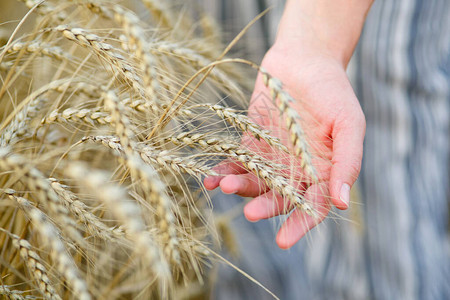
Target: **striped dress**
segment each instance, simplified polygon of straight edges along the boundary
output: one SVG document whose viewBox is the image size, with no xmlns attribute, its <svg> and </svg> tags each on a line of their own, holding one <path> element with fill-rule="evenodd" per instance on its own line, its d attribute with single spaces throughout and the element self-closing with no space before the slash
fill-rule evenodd
<svg viewBox="0 0 450 300">
<path fill-rule="evenodd" d="M 449 201 L 450 81 L 450 0 L 376 0 L 370 12 L 350 68 L 355 89 L 366 116 L 367 126 L 362 170 L 359 181 L 361 200 L 345 212 L 336 212 L 342 217 L 328 219 L 288 252 L 278 249 L 274 242 L 275 232 L 273 222 L 265 221 L 250 224 L 241 216 L 232 223 L 241 255 L 238 259 L 230 259 L 282 299 L 378 299 L 383 300 L 450 299 Z M 270 295 L 227 266 L 220 266 L 212 293 L 212 299 L 271 299 Z M 226 21 L 228 15 L 236 14 L 248 20 L 262 10 L 266 0 L 238 1 L 218 1 L 207 1 L 210 9 L 220 11 L 217 18 Z M 245 43 L 253 45 L 255 54 L 272 40 L 280 10 L 278 5 L 263 24 L 258 25 L 254 34 L 266 37 L 255 46 L 251 36 Z M 215 200 L 215 209 L 225 211 L 243 200 L 236 197 L 219 195 Z"/>
</svg>

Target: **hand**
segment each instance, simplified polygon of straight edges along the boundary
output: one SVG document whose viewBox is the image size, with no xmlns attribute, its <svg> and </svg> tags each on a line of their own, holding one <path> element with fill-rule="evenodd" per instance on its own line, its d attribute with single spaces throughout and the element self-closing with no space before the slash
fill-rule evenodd
<svg viewBox="0 0 450 300">
<path fill-rule="evenodd" d="M 282 80 L 284 89 L 297 101 L 293 106 L 302 118 L 302 124 L 314 157 L 313 164 L 317 171 L 319 181 L 315 184 L 306 184 L 302 179 L 305 175 L 292 172 L 286 176 L 294 180 L 298 189 L 317 212 L 318 217 L 314 218 L 297 209 L 293 212 L 279 230 L 276 240 L 279 247 L 285 249 L 292 246 L 312 228 L 326 217 L 332 204 L 341 209 L 347 209 L 349 204 L 349 192 L 360 171 L 365 124 L 364 116 L 345 72 L 345 68 L 341 61 L 325 54 L 315 53 L 305 53 L 282 47 L 275 44 L 264 58 L 262 65 L 272 76 Z M 254 175 L 241 168 L 234 162 L 227 161 L 220 165 L 221 174 L 230 174 L 223 177 L 210 177 L 205 179 L 205 187 L 210 190 L 220 186 L 224 193 L 232 193 L 255 198 L 245 206 L 244 211 L 246 218 L 251 221 L 270 218 L 285 212 L 287 208 L 285 202 L 276 192 L 272 191 Z M 289 148 L 288 134 L 280 121 L 280 116 L 270 97 L 268 91 L 259 75 L 257 79 L 248 114 L 257 123 L 264 127 L 282 128 L 276 133 Z M 245 136 L 243 141 L 248 147 L 267 158 L 280 163 L 280 153 L 264 142 Z M 294 163 L 285 156 L 281 162 L 289 166 Z M 296 160 L 297 167 L 291 170 L 299 170 L 300 161 Z"/>
</svg>

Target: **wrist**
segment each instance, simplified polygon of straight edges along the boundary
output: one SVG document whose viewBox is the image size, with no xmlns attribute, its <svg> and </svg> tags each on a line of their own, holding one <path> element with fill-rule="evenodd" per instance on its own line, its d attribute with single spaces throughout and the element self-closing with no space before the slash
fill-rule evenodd
<svg viewBox="0 0 450 300">
<path fill-rule="evenodd" d="M 355 48 L 361 32 L 366 15 L 373 0 L 288 0 L 281 20 L 279 26 L 275 44 L 277 48 L 282 47 L 288 48 L 292 51 L 300 51 L 306 54 L 325 56 L 340 62 L 345 69 Z"/>
</svg>

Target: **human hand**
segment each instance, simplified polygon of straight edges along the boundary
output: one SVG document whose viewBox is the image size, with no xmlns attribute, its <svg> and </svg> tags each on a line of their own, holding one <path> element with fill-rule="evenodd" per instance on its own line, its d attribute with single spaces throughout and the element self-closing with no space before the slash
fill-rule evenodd
<svg viewBox="0 0 450 300">
<path fill-rule="evenodd" d="M 317 172 L 317 182 L 305 180 L 305 173 L 300 171 L 300 159 L 293 161 L 291 157 L 282 154 L 266 143 L 247 136 L 243 137 L 243 143 L 249 148 L 269 160 L 291 166 L 285 175 L 316 211 L 316 218 L 296 208 L 279 230 L 276 240 L 280 248 L 288 248 L 292 246 L 312 228 L 326 217 L 332 204 L 341 209 L 347 209 L 349 204 L 349 192 L 360 171 L 365 124 L 364 116 L 345 72 L 345 67 L 341 61 L 322 53 L 295 51 L 275 44 L 266 55 L 262 64 L 269 74 L 281 80 L 284 88 L 297 101 L 291 106 L 301 115 L 303 128 L 313 156 L 312 163 Z M 221 174 L 229 174 L 222 177 L 207 177 L 204 182 L 206 189 L 213 189 L 220 186 L 224 193 L 234 193 L 242 196 L 255 198 L 244 207 L 245 218 L 253 222 L 285 213 L 291 206 L 280 195 L 235 162 L 228 161 L 221 164 L 220 168 Z M 271 98 L 266 95 L 270 94 L 259 73 L 255 86 L 248 114 L 253 121 L 269 129 L 281 129 L 274 133 L 289 147 L 289 135 Z"/>
</svg>

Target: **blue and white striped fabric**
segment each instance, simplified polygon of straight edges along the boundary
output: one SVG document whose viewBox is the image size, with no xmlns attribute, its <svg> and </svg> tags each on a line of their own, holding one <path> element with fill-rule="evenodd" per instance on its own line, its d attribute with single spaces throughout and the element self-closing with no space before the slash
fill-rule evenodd
<svg viewBox="0 0 450 300">
<path fill-rule="evenodd" d="M 419 1 L 403 0 L 399 1 L 376 1 L 367 21 L 356 58 L 357 74 L 356 88 L 367 118 L 367 132 L 361 184 L 364 202 L 365 232 L 364 239 L 365 261 L 371 292 L 375 299 L 450 299 L 450 264 L 448 244 L 448 228 L 449 214 L 448 201 L 449 183 L 450 57 L 450 2 L 446 0 L 425 0 Z"/>
<path fill-rule="evenodd" d="M 235 220 L 234 226 L 242 256 L 235 263 L 283 299 L 372 299 L 389 300 L 450 299 L 449 205 L 450 83 L 450 0 L 376 0 L 370 12 L 352 66 L 355 77 L 354 85 L 367 119 L 367 129 L 363 165 L 360 181 L 362 203 L 354 203 L 348 212 L 339 213 L 343 218 L 329 219 L 288 252 L 277 249 L 271 222 L 250 223 L 241 218 Z M 213 294 L 213 299 L 270 299 L 270 296 L 228 267 L 221 267 Z M 237 198 L 219 197 L 215 203 L 219 210 L 242 201 Z M 256 4 L 262 1 L 247 1 Z"/>
</svg>

